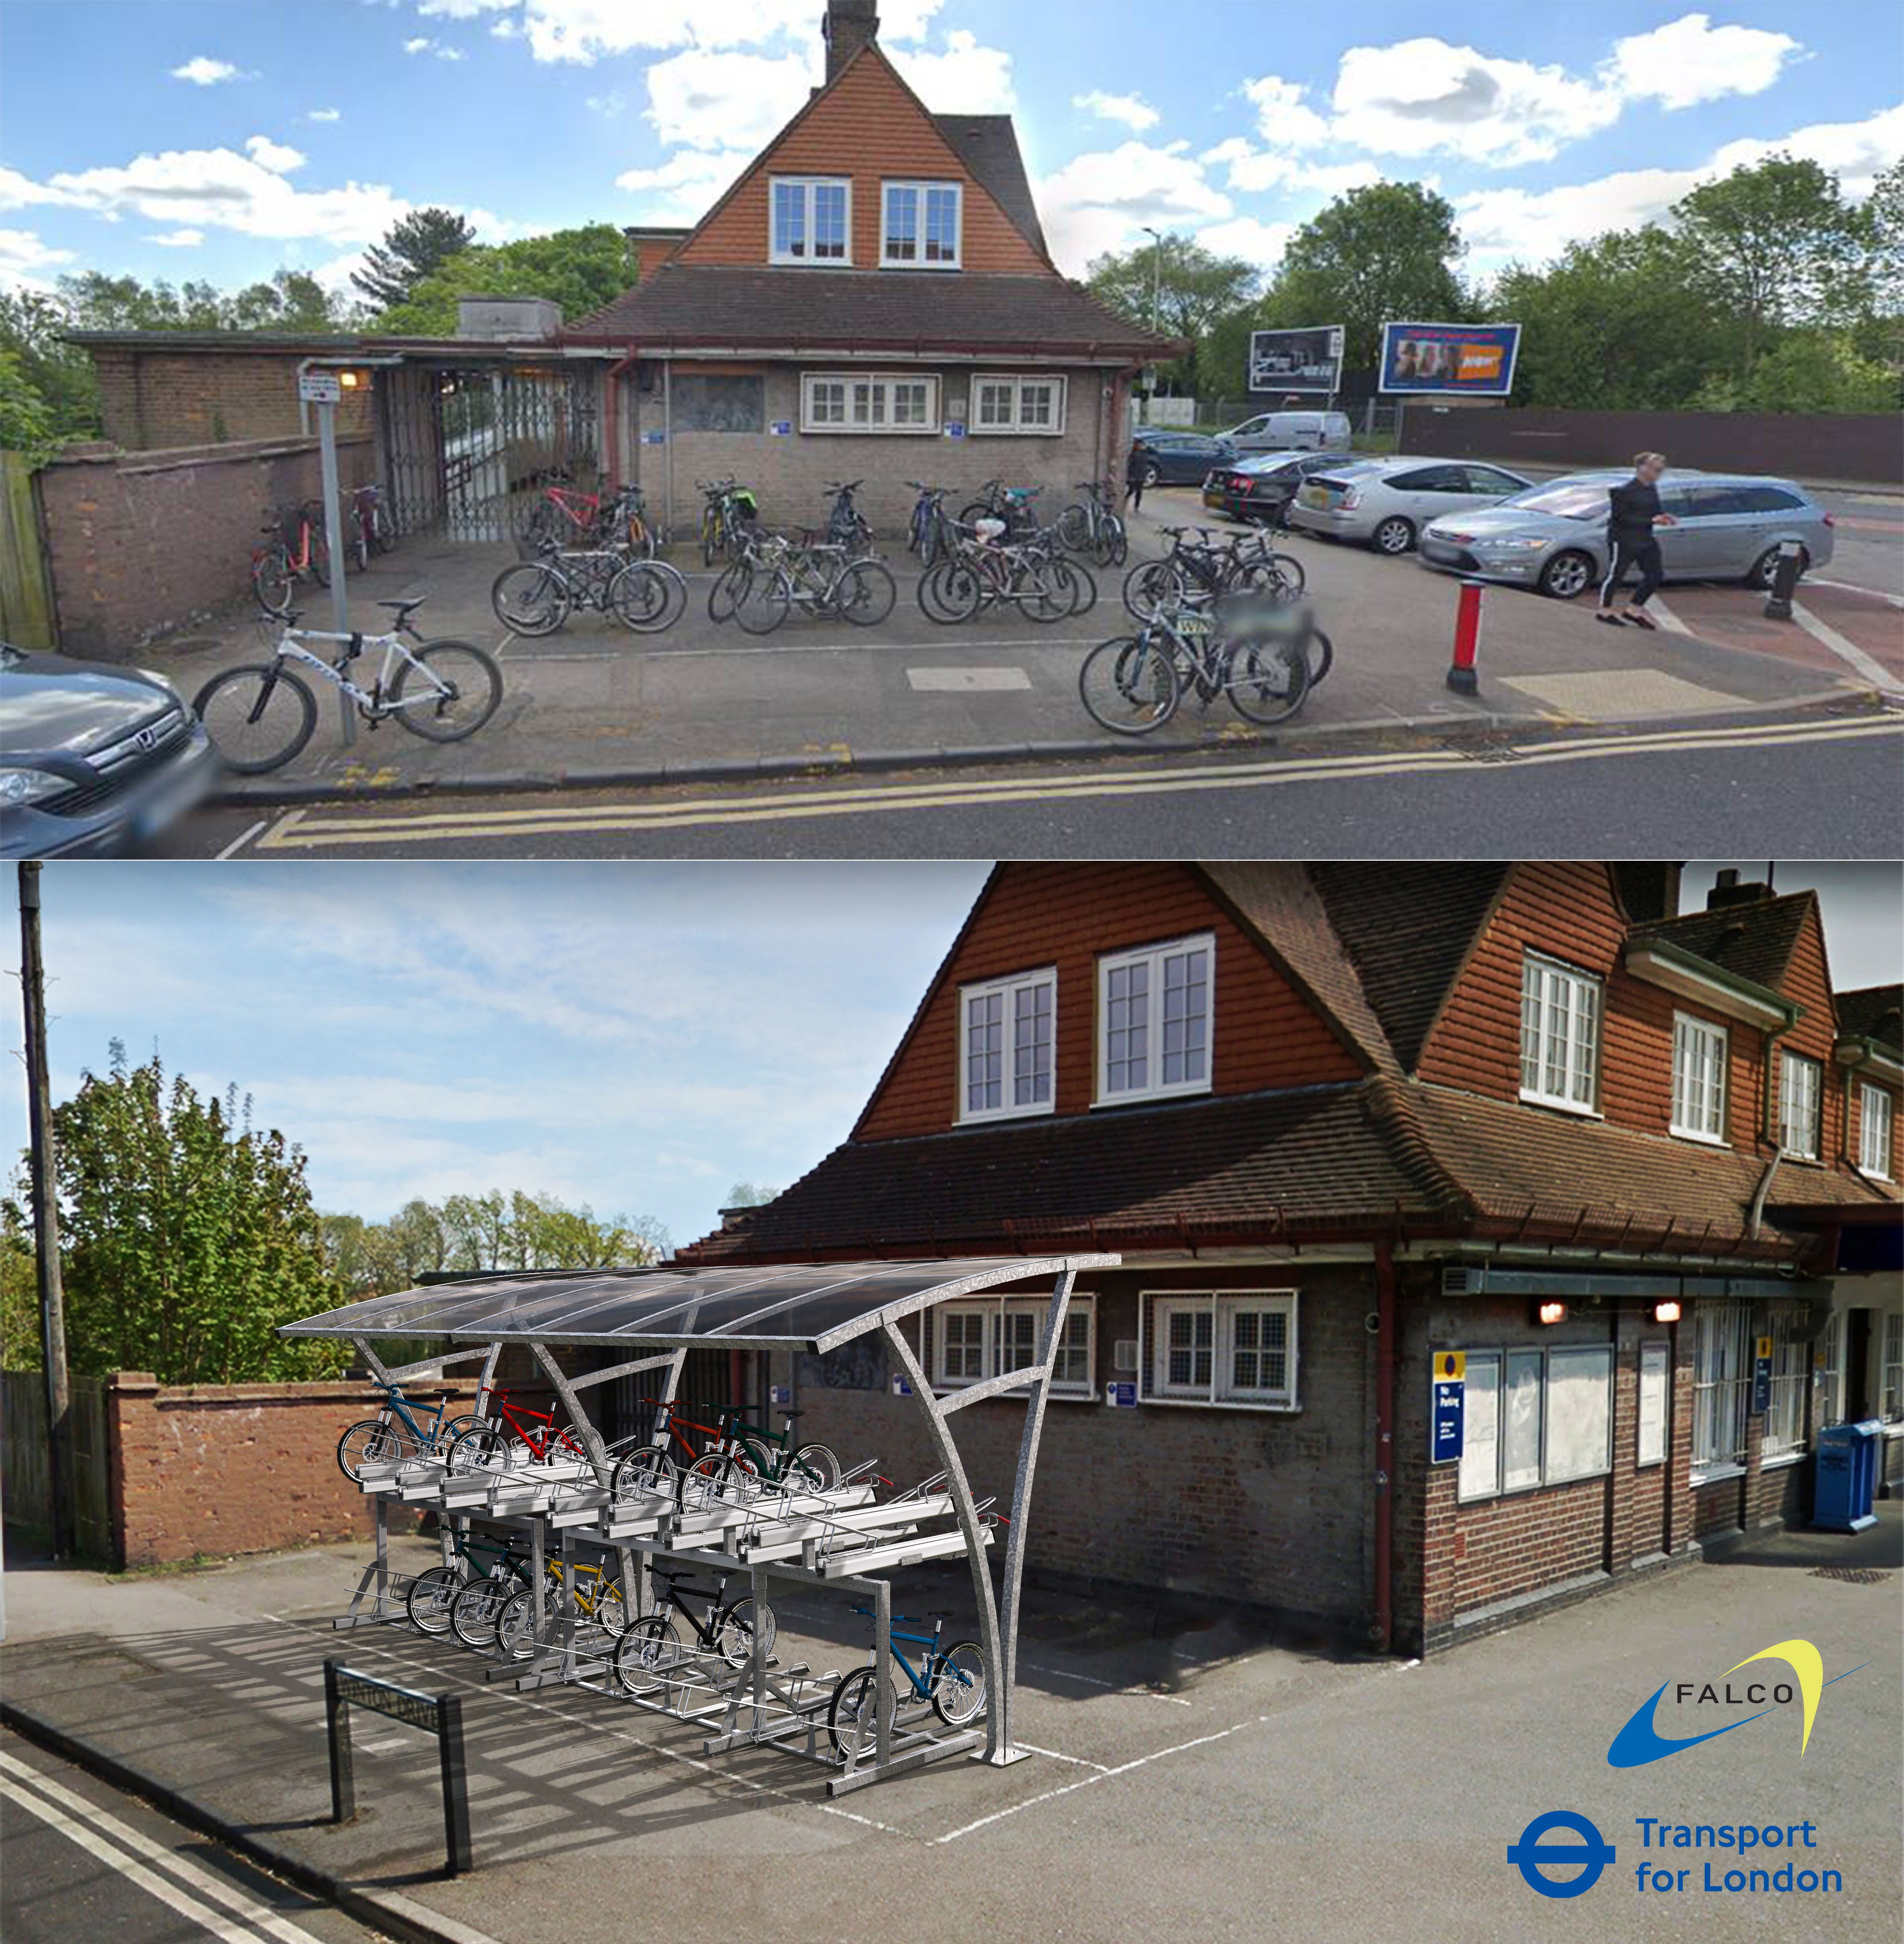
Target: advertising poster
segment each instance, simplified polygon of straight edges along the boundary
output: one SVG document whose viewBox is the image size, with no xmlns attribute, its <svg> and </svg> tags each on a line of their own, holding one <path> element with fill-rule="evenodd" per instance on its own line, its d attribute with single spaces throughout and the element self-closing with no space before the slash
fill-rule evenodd
<svg viewBox="0 0 1904 1944">
<path fill-rule="evenodd" d="M 1250 334 L 1248 387 L 1253 393 L 1328 397 L 1338 389 L 1344 343 L 1344 330 L 1340 325 L 1265 331 Z"/>
<path fill-rule="evenodd" d="M 1517 324 L 1480 325 L 1389 322 L 1384 325 L 1378 389 L 1384 394 L 1506 396 L 1512 389 L 1521 327 Z"/>
</svg>

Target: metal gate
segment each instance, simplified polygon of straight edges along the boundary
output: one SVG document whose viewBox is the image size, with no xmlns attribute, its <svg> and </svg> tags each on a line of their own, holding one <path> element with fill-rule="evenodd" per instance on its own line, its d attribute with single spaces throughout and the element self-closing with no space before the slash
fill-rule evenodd
<svg viewBox="0 0 1904 1944">
<path fill-rule="evenodd" d="M 408 361 L 379 372 L 380 409 L 392 512 L 399 534 L 438 534 L 453 542 L 478 543 L 509 540 L 521 531 L 536 493 L 551 480 L 567 480 L 592 489 L 600 475 L 599 375 L 593 364 L 571 367 Z"/>
</svg>

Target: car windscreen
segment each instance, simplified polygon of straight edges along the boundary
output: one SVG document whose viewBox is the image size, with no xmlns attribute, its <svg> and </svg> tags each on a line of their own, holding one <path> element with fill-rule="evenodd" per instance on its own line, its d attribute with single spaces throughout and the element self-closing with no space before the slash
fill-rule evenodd
<svg viewBox="0 0 1904 1944">
<path fill-rule="evenodd" d="M 1583 482 L 1558 482 L 1530 488 L 1501 502 L 1500 509 L 1518 509 L 1577 521 L 1606 516 L 1609 510 L 1608 488 L 1604 484 Z"/>
</svg>

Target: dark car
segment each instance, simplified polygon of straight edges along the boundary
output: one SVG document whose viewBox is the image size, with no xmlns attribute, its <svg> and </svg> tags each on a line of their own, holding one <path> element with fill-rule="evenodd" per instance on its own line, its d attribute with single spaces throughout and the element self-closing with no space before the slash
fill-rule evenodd
<svg viewBox="0 0 1904 1944">
<path fill-rule="evenodd" d="M 1256 524 L 1284 524 L 1286 509 L 1303 481 L 1314 472 L 1354 463 L 1353 454 L 1340 451 L 1284 451 L 1244 455 L 1230 464 L 1213 469 L 1204 482 L 1204 504 L 1235 519 Z"/>
<path fill-rule="evenodd" d="M 150 672 L 23 650 L 0 641 L 0 855 L 30 858 L 114 854 L 156 834 L 205 795 L 217 773 L 217 755 L 195 715 L 164 678 Z"/>
<path fill-rule="evenodd" d="M 1213 466 L 1226 463 L 1237 457 L 1235 448 L 1227 441 L 1192 432 L 1168 429 L 1141 441 L 1151 464 L 1144 481 L 1145 485 L 1201 484 Z"/>
</svg>

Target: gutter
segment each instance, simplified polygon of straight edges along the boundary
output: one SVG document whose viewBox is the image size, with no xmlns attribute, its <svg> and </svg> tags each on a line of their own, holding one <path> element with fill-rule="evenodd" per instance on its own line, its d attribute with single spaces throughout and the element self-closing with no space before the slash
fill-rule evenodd
<svg viewBox="0 0 1904 1944">
<path fill-rule="evenodd" d="M 640 354 L 632 345 L 627 353 L 611 366 L 605 375 L 604 423 L 611 482 L 619 488 L 623 483 L 619 432 L 619 386 L 623 374 L 638 362 Z"/>
<path fill-rule="evenodd" d="M 1393 1633 L 1392 1553 L 1393 1550 L 1393 1434 L 1395 1355 L 1396 1285 L 1392 1244 L 1383 1241 L 1376 1247 L 1375 1266 L 1378 1298 L 1376 1364 L 1376 1468 L 1374 1474 L 1374 1644 L 1378 1651 L 1390 1651 Z"/>
</svg>

